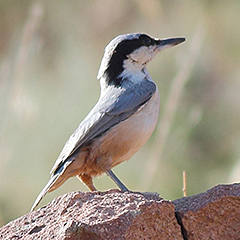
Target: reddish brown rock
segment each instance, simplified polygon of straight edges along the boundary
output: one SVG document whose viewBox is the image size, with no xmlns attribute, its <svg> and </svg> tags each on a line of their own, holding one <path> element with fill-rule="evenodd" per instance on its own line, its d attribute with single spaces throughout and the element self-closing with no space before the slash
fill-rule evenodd
<svg viewBox="0 0 240 240">
<path fill-rule="evenodd" d="M 123 193 L 117 190 L 112 190 L 105 192 L 74 192 L 58 197 L 46 206 L 38 210 L 23 216 L 11 222 L 0 229 L 0 239 L 62 239 L 75 240 L 79 239 L 83 240 L 88 239 L 94 240 L 99 239 L 134 239 L 167 239 L 165 240 L 178 239 L 222 239 L 226 240 L 240 239 L 240 184 L 234 184 L 232 185 L 220 185 L 204 193 L 189 197 L 176 200 L 172 202 L 162 200 L 157 193 Z"/>
<path fill-rule="evenodd" d="M 134 219 L 127 231 L 124 239 L 132 239 L 136 240 L 143 239 L 167 239 L 182 240 L 181 229 L 177 222 L 174 212 L 174 208 L 173 204 L 167 201 L 163 201 L 160 203 L 154 203 L 145 209 L 145 211 Z"/>
<path fill-rule="evenodd" d="M 177 214 L 179 222 L 182 226 L 183 234 L 185 238 L 189 240 L 194 239 L 194 240 L 201 239 L 212 239 L 235 240 L 240 239 L 240 184 L 234 184 L 230 185 L 220 185 L 213 188 L 204 193 L 185 198 L 183 198 L 173 201 L 173 202 L 176 207 Z"/>
<path fill-rule="evenodd" d="M 30 239 L 88 239 L 140 239 L 153 239 L 162 239 L 157 236 L 164 236 L 164 231 L 169 235 L 179 236 L 172 239 L 181 239 L 180 228 L 175 218 L 174 209 L 174 205 L 163 200 L 155 193 L 123 193 L 117 190 L 111 190 L 107 192 L 94 193 L 88 192 L 73 192 L 62 196 L 54 200 L 46 206 L 11 222 L 2 228 L 0 232 L 2 239 Z"/>
</svg>

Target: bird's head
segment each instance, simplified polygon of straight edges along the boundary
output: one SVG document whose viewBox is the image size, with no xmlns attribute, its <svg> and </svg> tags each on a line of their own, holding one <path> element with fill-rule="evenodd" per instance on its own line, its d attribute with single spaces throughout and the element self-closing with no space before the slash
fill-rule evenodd
<svg viewBox="0 0 240 240">
<path fill-rule="evenodd" d="M 147 63 L 151 61 L 156 54 L 162 50 L 176 45 L 186 40 L 183 37 L 178 38 L 160 39 L 154 38 L 142 33 L 134 33 L 132 34 L 126 34 L 120 35 L 115 38 L 106 46 L 103 58 L 100 67 L 98 74 L 98 79 L 104 78 L 106 84 L 111 85 L 120 86 L 122 81 L 127 78 L 139 73 L 145 68 Z"/>
</svg>

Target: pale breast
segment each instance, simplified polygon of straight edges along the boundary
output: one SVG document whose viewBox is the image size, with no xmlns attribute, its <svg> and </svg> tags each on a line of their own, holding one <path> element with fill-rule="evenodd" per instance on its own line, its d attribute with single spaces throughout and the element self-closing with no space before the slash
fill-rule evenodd
<svg viewBox="0 0 240 240">
<path fill-rule="evenodd" d="M 91 159 L 97 159 L 97 164 L 100 168 L 109 169 L 126 160 L 133 156 L 147 141 L 150 137 L 154 130 L 158 119 L 159 111 L 160 100 L 158 88 L 155 93 L 152 97 L 147 104 L 146 104 L 134 114 L 129 118 L 113 127 L 93 143 L 91 147 L 91 151 L 90 155 Z"/>
</svg>

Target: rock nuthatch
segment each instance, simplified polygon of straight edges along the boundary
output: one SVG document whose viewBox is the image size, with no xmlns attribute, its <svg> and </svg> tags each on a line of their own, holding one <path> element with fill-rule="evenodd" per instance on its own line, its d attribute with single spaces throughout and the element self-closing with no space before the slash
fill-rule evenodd
<svg viewBox="0 0 240 240">
<path fill-rule="evenodd" d="M 60 154 L 51 171 L 51 177 L 49 181 L 38 196 L 33 205 L 31 211 L 33 211 L 47 192 L 53 191 L 61 185 L 69 178 L 76 175 L 91 191 L 96 191 L 92 179 L 105 173 L 109 175 L 122 191 L 129 191 L 112 171 L 113 167 L 130 158 L 145 144 L 153 132 L 157 123 L 159 112 L 160 99 L 158 89 L 146 69 L 146 65 L 151 61 L 156 54 L 162 50 L 184 42 L 185 38 L 156 39 L 142 33 L 135 33 L 119 35 L 115 38 L 107 45 L 100 67 L 97 78 L 100 80 L 101 91 L 99 100 L 77 129 L 70 137 Z"/>
</svg>

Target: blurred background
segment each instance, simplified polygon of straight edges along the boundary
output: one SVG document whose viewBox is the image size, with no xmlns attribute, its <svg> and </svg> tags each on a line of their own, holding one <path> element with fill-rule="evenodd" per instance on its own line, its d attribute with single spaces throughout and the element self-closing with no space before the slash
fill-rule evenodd
<svg viewBox="0 0 240 240">
<path fill-rule="evenodd" d="M 240 1 L 213 1 L 134 0 L 122 1 L 118 0 L 70 1 L 14 1 L 0 0 L 0 226 L 28 212 L 37 196 L 49 179 L 49 172 L 66 141 L 99 98 L 99 83 L 96 77 L 105 46 L 114 37 L 122 33 L 137 32 L 144 32 L 159 38 L 184 36 L 188 39 L 185 43 L 161 53 L 149 64 L 148 69 L 152 77 L 158 85 L 161 96 L 160 120 L 156 130 L 148 143 L 130 161 L 115 167 L 114 171 L 129 189 L 136 191 L 147 191 L 158 192 L 162 198 L 173 200 L 183 196 L 182 172 L 187 171 L 187 196 L 202 192 L 220 183 L 230 183 L 240 181 L 240 20 Z M 89 191 L 77 178 L 72 178 L 57 190 L 47 195 L 41 203 L 42 206 L 62 194 L 72 191 Z M 117 186 L 105 175 L 94 180 L 97 189 L 103 191 Z"/>
</svg>

